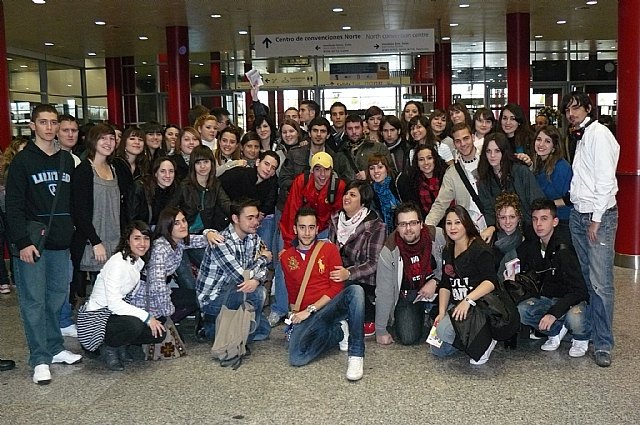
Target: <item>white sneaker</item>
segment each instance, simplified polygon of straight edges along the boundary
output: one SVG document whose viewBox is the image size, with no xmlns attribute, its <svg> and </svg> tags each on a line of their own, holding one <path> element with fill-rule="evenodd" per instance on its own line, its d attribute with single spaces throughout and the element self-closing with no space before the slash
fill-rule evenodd
<svg viewBox="0 0 640 425">
<path fill-rule="evenodd" d="M 67 350 L 64 350 L 52 357 L 52 363 L 63 363 L 69 365 L 77 364 L 82 360 L 82 356 L 78 354 L 75 354 Z"/>
<path fill-rule="evenodd" d="M 553 336 L 549 336 L 547 340 L 541 347 L 542 350 L 547 351 L 554 351 L 558 349 L 562 340 L 568 331 L 568 329 L 563 325 L 558 335 Z"/>
<path fill-rule="evenodd" d="M 39 385 L 48 385 L 51 381 L 51 375 L 49 365 L 45 364 L 41 364 L 34 367 L 33 382 Z"/>
<path fill-rule="evenodd" d="M 344 336 L 342 340 L 339 343 L 339 345 L 340 351 L 347 352 L 348 350 L 349 330 L 347 321 L 343 319 L 340 323 Z"/>
<path fill-rule="evenodd" d="M 569 351 L 569 356 L 575 358 L 584 356 L 587 352 L 589 343 L 589 340 L 580 340 L 572 339 L 572 345 Z"/>
<path fill-rule="evenodd" d="M 482 365 L 486 363 L 488 361 L 491 354 L 497 343 L 497 340 L 492 340 L 491 344 L 490 345 L 482 356 L 478 361 L 473 360 L 475 359 L 470 359 L 470 364 L 473 365 Z"/>
<path fill-rule="evenodd" d="M 77 332 L 77 328 L 75 324 L 73 324 L 66 327 L 60 329 L 62 336 L 72 337 L 77 338 L 78 336 Z"/>
<path fill-rule="evenodd" d="M 355 381 L 360 380 L 363 376 L 363 357 L 348 356 L 348 365 L 346 374 L 346 378 L 351 381 Z"/>
</svg>

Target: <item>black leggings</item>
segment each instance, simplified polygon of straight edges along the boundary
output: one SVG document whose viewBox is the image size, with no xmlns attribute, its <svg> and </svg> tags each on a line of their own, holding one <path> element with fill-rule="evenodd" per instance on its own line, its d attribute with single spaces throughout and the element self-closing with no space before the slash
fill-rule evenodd
<svg viewBox="0 0 640 425">
<path fill-rule="evenodd" d="M 153 336 L 149 327 L 137 317 L 131 316 L 123 316 L 112 314 L 107 321 L 104 344 L 108 346 L 115 347 L 126 345 L 155 344 L 164 340 L 165 332 L 157 337 Z"/>
</svg>

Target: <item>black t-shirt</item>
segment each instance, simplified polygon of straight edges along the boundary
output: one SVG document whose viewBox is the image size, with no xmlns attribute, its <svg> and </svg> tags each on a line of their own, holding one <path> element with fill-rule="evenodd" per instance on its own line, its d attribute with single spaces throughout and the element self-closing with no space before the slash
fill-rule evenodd
<svg viewBox="0 0 640 425">
<path fill-rule="evenodd" d="M 494 268 L 494 258 L 493 253 L 489 247 L 479 239 L 475 239 L 468 248 L 455 259 L 453 257 L 453 244 L 447 246 L 443 252 L 443 268 L 442 279 L 438 288 L 444 288 L 450 290 L 452 294 L 452 299 L 456 301 L 461 301 L 481 283 L 486 280 L 491 281 L 495 285 L 497 281 L 497 277 Z"/>
</svg>

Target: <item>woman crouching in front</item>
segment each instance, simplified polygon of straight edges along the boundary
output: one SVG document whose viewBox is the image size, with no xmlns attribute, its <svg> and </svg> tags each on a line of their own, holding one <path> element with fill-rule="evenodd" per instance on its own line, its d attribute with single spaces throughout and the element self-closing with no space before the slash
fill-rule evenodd
<svg viewBox="0 0 640 425">
<path fill-rule="evenodd" d="M 497 276 L 494 267 L 494 257 L 492 251 L 483 241 L 469 214 L 465 208 L 460 205 L 448 208 L 445 218 L 445 229 L 447 244 L 443 252 L 443 270 L 441 282 L 439 286 L 439 314 L 435 320 L 437 337 L 443 342 L 441 347 L 432 346 L 432 353 L 438 356 L 445 356 L 455 351 L 452 346 L 457 337 L 456 326 L 470 318 L 469 314 L 471 307 L 476 305 L 476 301 L 494 290 Z M 476 365 L 487 362 L 497 342 L 490 337 L 486 338 L 476 338 L 473 349 L 477 352 L 479 344 L 483 353 L 477 361 L 472 358 L 469 363 Z M 456 306 L 449 311 L 450 302 Z"/>
<path fill-rule="evenodd" d="M 86 350 L 93 351 L 100 348 L 102 358 L 109 369 L 119 371 L 124 370 L 123 363 L 134 361 L 127 349 L 128 345 L 154 344 L 164 340 L 165 329 L 162 323 L 146 311 L 130 304 L 127 295 L 133 291 L 140 281 L 140 273 L 144 266 L 150 246 L 151 231 L 148 225 L 141 221 L 133 221 L 125 230 L 114 255 L 110 257 L 97 277 L 90 298 L 79 310 L 77 324 L 79 341 Z"/>
</svg>

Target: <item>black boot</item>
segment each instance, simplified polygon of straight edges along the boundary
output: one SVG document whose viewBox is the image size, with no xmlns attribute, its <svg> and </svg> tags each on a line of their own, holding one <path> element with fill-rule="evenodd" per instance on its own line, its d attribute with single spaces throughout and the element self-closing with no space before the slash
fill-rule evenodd
<svg viewBox="0 0 640 425">
<path fill-rule="evenodd" d="M 130 363 L 134 362 L 134 358 L 131 355 L 128 350 L 129 346 L 127 345 L 122 345 L 124 346 L 117 347 L 119 360 L 123 363 Z"/>
<path fill-rule="evenodd" d="M 124 367 L 120 360 L 119 355 L 119 347 L 112 347 L 103 345 L 101 349 L 102 358 L 107 368 L 113 371 L 123 371 Z"/>
</svg>

